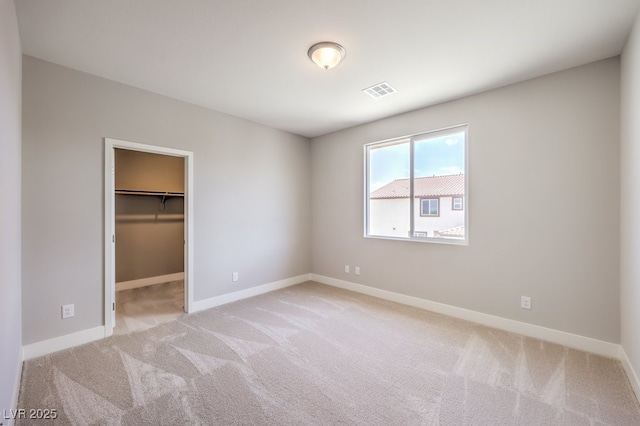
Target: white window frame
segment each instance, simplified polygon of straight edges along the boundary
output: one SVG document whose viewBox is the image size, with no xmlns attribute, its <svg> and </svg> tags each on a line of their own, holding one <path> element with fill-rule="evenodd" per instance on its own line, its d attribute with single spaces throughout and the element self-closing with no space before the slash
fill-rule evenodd
<svg viewBox="0 0 640 426">
<path fill-rule="evenodd" d="M 422 242 L 456 245 L 468 245 L 470 232 L 469 219 L 469 208 L 463 206 L 469 206 L 469 127 L 467 123 L 429 131 L 421 132 L 410 135 L 368 143 L 364 145 L 364 186 L 363 190 L 364 210 L 364 237 L 366 238 Z M 414 149 L 415 139 L 426 136 L 438 137 L 464 132 L 464 168 L 465 192 L 462 196 L 465 230 L 463 239 L 455 239 L 415 236 L 415 219 L 414 174 Z M 410 215 L 410 228 L 407 237 L 386 236 L 369 234 L 370 215 L 369 184 L 370 171 L 369 164 L 369 154 L 372 149 L 407 142 L 410 142 L 410 173 L 409 177 L 410 187 L 409 207 Z M 439 212 L 441 208 L 439 200 L 438 204 Z M 422 203 L 422 198 L 417 201 Z M 419 212 L 422 213 L 422 205 Z"/>
</svg>

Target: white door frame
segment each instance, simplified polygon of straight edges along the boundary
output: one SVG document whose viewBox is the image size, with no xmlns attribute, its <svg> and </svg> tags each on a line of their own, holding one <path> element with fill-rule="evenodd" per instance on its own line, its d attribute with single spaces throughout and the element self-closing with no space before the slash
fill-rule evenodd
<svg viewBox="0 0 640 426">
<path fill-rule="evenodd" d="M 114 139 L 105 138 L 105 190 L 104 233 L 105 252 L 104 275 L 104 313 L 105 337 L 112 335 L 115 324 L 115 192 L 115 176 L 114 149 L 118 148 L 151 153 L 181 157 L 185 158 L 184 236 L 185 240 L 184 253 L 185 311 L 188 313 L 192 311 L 193 303 L 193 166 L 193 152 Z"/>
</svg>

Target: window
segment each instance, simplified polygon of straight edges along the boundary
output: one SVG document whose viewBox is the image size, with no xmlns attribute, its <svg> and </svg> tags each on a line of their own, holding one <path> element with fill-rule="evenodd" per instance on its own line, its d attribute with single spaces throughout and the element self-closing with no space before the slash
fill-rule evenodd
<svg viewBox="0 0 640 426">
<path fill-rule="evenodd" d="M 439 198 L 434 198 L 430 199 L 421 199 L 421 216 L 439 216 L 439 207 L 438 209 L 439 202 Z"/>
<path fill-rule="evenodd" d="M 445 242 L 466 244 L 468 240 L 468 231 L 467 227 L 468 209 L 463 208 L 467 199 L 467 125 L 449 128 L 365 145 L 365 237 Z"/>
<path fill-rule="evenodd" d="M 454 210 L 462 210 L 463 208 L 463 198 L 461 197 L 453 197 L 453 201 L 452 208 Z"/>
</svg>

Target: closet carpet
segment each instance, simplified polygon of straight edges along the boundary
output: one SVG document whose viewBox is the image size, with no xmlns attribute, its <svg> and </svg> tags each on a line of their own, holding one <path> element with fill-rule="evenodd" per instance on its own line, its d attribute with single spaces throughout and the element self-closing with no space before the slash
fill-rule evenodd
<svg viewBox="0 0 640 426">
<path fill-rule="evenodd" d="M 390 302 L 310 282 L 180 318 L 140 332 L 116 336 L 26 362 L 23 369 L 19 408 L 56 409 L 59 419 L 36 424 L 173 425 L 309 425 L 640 425 L 640 407 L 619 361 Z"/>
<path fill-rule="evenodd" d="M 180 280 L 155 285 L 120 291 L 116 292 L 116 325 L 114 329 L 114 334 L 124 334 L 132 332 L 145 330 L 165 322 L 175 320 L 184 315 L 184 281 Z"/>
</svg>

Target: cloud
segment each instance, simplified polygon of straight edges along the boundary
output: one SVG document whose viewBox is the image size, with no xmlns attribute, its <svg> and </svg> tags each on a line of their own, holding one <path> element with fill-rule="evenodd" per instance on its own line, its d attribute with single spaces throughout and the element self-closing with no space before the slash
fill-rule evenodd
<svg viewBox="0 0 640 426">
<path fill-rule="evenodd" d="M 447 138 L 445 141 L 445 143 L 447 146 L 451 146 L 456 145 L 460 142 L 458 138 Z"/>
<path fill-rule="evenodd" d="M 456 166 L 452 166 L 448 167 L 442 167 L 440 168 L 440 172 L 443 174 L 455 174 L 462 173 L 462 171 L 460 167 Z"/>
</svg>

